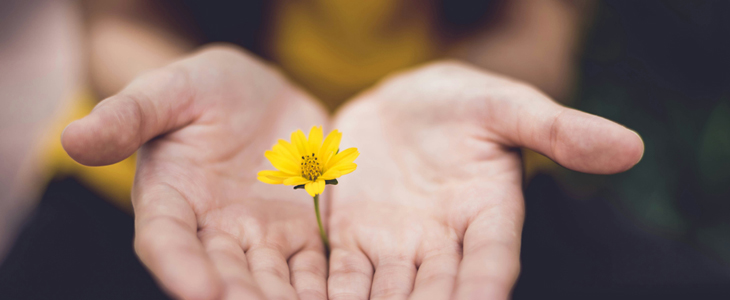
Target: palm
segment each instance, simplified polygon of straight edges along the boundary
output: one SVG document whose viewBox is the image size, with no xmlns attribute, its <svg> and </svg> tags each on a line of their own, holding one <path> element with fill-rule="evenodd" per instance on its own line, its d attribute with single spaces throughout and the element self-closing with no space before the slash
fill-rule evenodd
<svg viewBox="0 0 730 300">
<path fill-rule="evenodd" d="M 524 212 L 521 186 L 522 170 L 518 153 L 512 149 L 515 139 L 504 138 L 499 124 L 512 116 L 495 114 L 505 97 L 518 96 L 521 88 L 512 82 L 453 64 L 432 66 L 391 79 L 357 99 L 337 116 L 335 126 L 347 134 L 343 138 L 343 144 L 358 147 L 361 153 L 358 171 L 344 179 L 342 185 L 333 190 L 331 208 L 331 237 L 333 248 L 330 270 L 329 289 L 331 298 L 356 295 L 360 298 L 387 299 L 447 299 L 451 297 L 479 299 L 506 298 L 519 272 L 519 245 Z M 519 91 L 510 94 L 507 90 L 512 87 Z"/>
<path fill-rule="evenodd" d="M 277 285 L 289 282 L 287 259 L 297 252 L 313 251 L 322 253 L 311 201 L 306 195 L 291 190 L 262 185 L 256 179 L 256 172 L 267 167 L 261 154 L 280 137 L 296 128 L 324 122 L 313 116 L 294 115 L 288 108 L 279 116 L 289 124 L 276 124 L 273 128 L 265 126 L 257 127 L 250 124 L 235 124 L 235 120 L 229 118 L 213 121 L 214 126 L 194 124 L 146 145 L 141 152 L 140 174 L 145 174 L 137 182 L 141 190 L 158 185 L 171 187 L 185 199 L 196 217 L 198 236 L 205 242 L 219 243 L 224 247 L 240 247 L 249 263 L 249 269 L 260 283 Z M 275 292 L 281 297 L 294 298 L 293 289 L 276 288 L 266 292 Z M 314 264 L 325 261 L 323 257 Z M 287 98 L 280 101 L 291 102 Z"/>
<path fill-rule="evenodd" d="M 438 64 L 394 78 L 360 98 L 338 115 L 335 126 L 344 132 L 343 145 L 361 148 L 358 171 L 343 178 L 343 185 L 332 190 L 330 279 L 326 287 L 326 262 L 310 198 L 303 192 L 257 183 L 256 172 L 270 168 L 261 154 L 279 139 L 295 129 L 327 124 L 324 111 L 272 70 L 238 50 L 208 50 L 137 79 L 117 95 L 102 102 L 89 116 L 68 126 L 61 140 L 72 158 L 88 165 L 104 165 L 126 158 L 142 145 L 132 198 L 135 209 L 137 254 L 164 287 L 177 297 L 186 299 L 315 298 L 360 298 L 451 297 L 506 298 L 518 272 L 519 236 L 523 217 L 520 162 L 512 147 L 523 146 L 539 150 L 567 167 L 580 171 L 607 173 L 623 171 L 637 162 L 642 150 L 641 140 L 624 128 L 609 121 L 560 107 L 531 89 L 502 78 L 454 64 Z"/>
<path fill-rule="evenodd" d="M 145 126 L 172 126 L 150 131 L 170 132 L 148 142 L 139 151 L 139 161 L 133 194 L 137 224 L 135 244 L 141 259 L 172 294 L 182 298 L 205 298 L 217 295 L 227 298 L 323 298 L 325 293 L 326 262 L 315 218 L 312 200 L 300 191 L 265 185 L 257 181 L 256 172 L 270 167 L 262 154 L 281 137 L 296 129 L 326 124 L 326 114 L 310 99 L 268 68 L 238 52 L 210 51 L 173 65 L 166 73 L 146 75 L 126 89 L 153 94 L 156 87 L 164 91 L 164 96 L 156 95 L 141 97 L 137 106 L 149 110 L 140 126 L 141 140 L 145 139 Z M 168 116 L 151 118 L 157 112 Z M 115 111 L 125 110 L 116 106 Z"/>
<path fill-rule="evenodd" d="M 140 174 L 145 176 L 136 181 L 141 190 L 158 185 L 171 187 L 185 199 L 196 217 L 200 240 L 217 239 L 231 247 L 239 246 L 246 256 L 250 270 L 261 281 L 276 284 L 289 282 L 287 259 L 298 251 L 315 251 L 322 253 L 311 201 L 306 195 L 291 190 L 262 185 L 256 179 L 256 172 L 266 168 L 268 164 L 261 154 L 280 137 L 295 129 L 325 122 L 316 116 L 304 116 L 294 113 L 287 105 L 295 104 L 289 99 L 280 99 L 285 110 L 276 113 L 288 124 L 276 123 L 273 128 L 268 124 L 258 127 L 253 124 L 236 124 L 235 118 L 224 117 L 201 125 L 194 124 L 146 145 L 141 152 Z M 273 289 L 282 296 L 293 298 L 294 289 Z"/>
</svg>

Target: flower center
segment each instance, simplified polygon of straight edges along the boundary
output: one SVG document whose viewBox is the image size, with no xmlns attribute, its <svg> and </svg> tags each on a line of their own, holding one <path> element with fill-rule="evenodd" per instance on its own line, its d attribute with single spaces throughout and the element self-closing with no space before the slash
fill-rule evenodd
<svg viewBox="0 0 730 300">
<path fill-rule="evenodd" d="M 302 156 L 302 164 L 301 162 L 302 176 L 307 179 L 314 181 L 322 174 L 321 168 L 318 160 L 314 153 L 312 153 L 311 156 Z"/>
</svg>

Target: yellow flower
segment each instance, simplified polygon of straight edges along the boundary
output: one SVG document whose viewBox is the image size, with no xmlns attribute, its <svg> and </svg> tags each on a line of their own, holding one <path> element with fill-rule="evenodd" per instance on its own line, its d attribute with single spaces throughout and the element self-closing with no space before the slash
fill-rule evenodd
<svg viewBox="0 0 730 300">
<path fill-rule="evenodd" d="M 323 140 L 322 126 L 315 126 L 310 131 L 308 139 L 300 129 L 291 134 L 291 143 L 284 140 L 279 140 L 272 150 L 265 151 L 265 155 L 271 163 L 278 171 L 267 170 L 258 172 L 258 180 L 270 184 L 281 184 L 298 187 L 303 186 L 310 196 L 322 194 L 326 184 L 337 184 L 336 178 L 354 171 L 357 166 L 354 161 L 359 154 L 356 148 L 349 148 L 340 152 L 339 145 L 342 134 L 335 129 Z"/>
</svg>

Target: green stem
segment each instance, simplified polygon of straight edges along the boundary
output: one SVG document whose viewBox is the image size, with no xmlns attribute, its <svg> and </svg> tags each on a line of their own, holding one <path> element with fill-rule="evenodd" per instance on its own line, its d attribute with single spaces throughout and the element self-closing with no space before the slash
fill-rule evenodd
<svg viewBox="0 0 730 300">
<path fill-rule="evenodd" d="M 329 241 L 326 233 L 323 226 L 321 219 L 319 207 L 319 194 L 318 194 L 314 196 L 314 202 L 315 212 L 318 224 L 321 237 L 322 240 L 325 246 L 327 252 L 329 252 Z"/>
</svg>

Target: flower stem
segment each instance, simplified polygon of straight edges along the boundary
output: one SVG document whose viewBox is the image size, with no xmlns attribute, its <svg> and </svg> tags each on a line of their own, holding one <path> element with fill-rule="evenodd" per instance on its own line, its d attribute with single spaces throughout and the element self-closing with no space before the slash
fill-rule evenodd
<svg viewBox="0 0 730 300">
<path fill-rule="evenodd" d="M 315 212 L 319 228 L 321 238 L 325 246 L 326 252 L 329 252 L 329 241 L 326 233 L 324 230 L 323 225 L 321 219 L 319 207 L 319 194 L 318 194 L 314 196 L 314 202 Z"/>
</svg>

